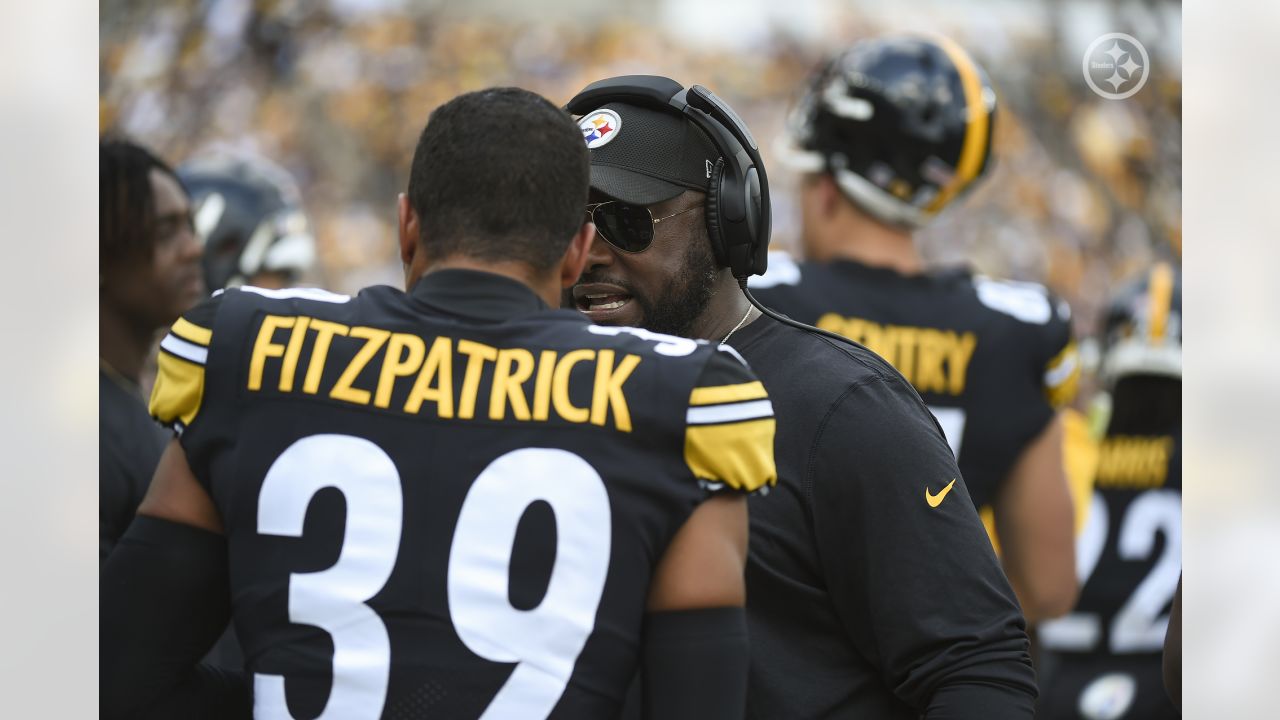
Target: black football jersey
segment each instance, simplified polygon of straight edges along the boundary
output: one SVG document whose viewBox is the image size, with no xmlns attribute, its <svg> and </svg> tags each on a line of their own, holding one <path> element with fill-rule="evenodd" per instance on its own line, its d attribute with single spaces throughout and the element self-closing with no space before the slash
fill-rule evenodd
<svg viewBox="0 0 1280 720">
<path fill-rule="evenodd" d="M 318 291 L 227 290 L 177 321 L 163 343 L 151 414 L 176 428 L 195 477 L 207 488 L 224 521 L 228 540 L 234 622 L 253 678 L 256 717 L 420 718 L 596 718 L 614 715 L 634 670 L 650 576 L 675 532 L 710 492 L 754 491 L 775 482 L 772 408 L 763 388 L 735 354 L 701 342 L 629 329 L 592 326 L 577 312 L 549 309 L 523 285 L 491 274 L 449 269 L 429 274 L 408 293 L 377 286 L 350 298 Z"/>
<path fill-rule="evenodd" d="M 1053 720 L 1150 720 L 1180 717 L 1164 689 L 1161 656 L 1172 604 L 1182 569 L 1180 380 L 1170 378 L 1134 376 L 1121 380 L 1112 397 L 1114 405 L 1105 437 L 1100 444 L 1084 528 L 1077 539 L 1076 558 L 1081 590 L 1077 606 L 1070 615 L 1042 624 L 1039 632 L 1043 661 L 1043 692 L 1038 715 Z"/>
<path fill-rule="evenodd" d="M 1076 558 L 1081 590 L 1076 609 L 1071 614 L 1040 626 L 1041 646 L 1056 653 L 1096 656 L 1149 655 L 1159 662 L 1172 602 L 1181 572 L 1182 533 L 1181 514 L 1181 431 L 1174 427 L 1165 432 L 1127 433 L 1111 429 L 1101 443 L 1093 493 L 1084 527 L 1077 540 Z"/>
<path fill-rule="evenodd" d="M 849 261 L 798 264 L 784 254 L 771 252 L 768 274 L 751 280 L 751 292 L 764 304 L 794 319 L 851 338 L 886 359 L 911 382 L 938 420 L 955 455 L 972 499 L 979 508 L 991 503 L 999 486 L 1026 445 L 1044 429 L 1058 408 L 1074 396 L 1080 368 L 1069 324 L 1070 308 L 1038 284 L 994 280 L 959 269 L 910 276 Z"/>
</svg>

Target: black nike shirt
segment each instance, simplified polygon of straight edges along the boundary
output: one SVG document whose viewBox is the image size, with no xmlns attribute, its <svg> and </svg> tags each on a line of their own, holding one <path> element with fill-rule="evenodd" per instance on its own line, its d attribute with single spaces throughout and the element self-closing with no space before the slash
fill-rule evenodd
<svg viewBox="0 0 1280 720">
<path fill-rule="evenodd" d="M 940 426 L 905 379 L 886 362 L 860 345 L 839 342 L 762 317 L 734 334 L 730 344 L 745 357 L 770 394 L 778 422 L 775 449 L 779 483 L 764 501 L 751 500 L 750 553 L 747 570 L 749 631 L 753 646 L 747 715 L 754 718 L 1031 718 L 1036 687 L 1022 614 L 991 547 Z"/>
</svg>

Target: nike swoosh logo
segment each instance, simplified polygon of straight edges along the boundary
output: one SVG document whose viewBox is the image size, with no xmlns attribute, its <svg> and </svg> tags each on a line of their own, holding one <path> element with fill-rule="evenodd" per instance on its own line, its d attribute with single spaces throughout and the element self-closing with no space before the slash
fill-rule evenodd
<svg viewBox="0 0 1280 720">
<path fill-rule="evenodd" d="M 929 506 L 934 508 L 938 507 L 946 496 L 952 490 L 957 479 L 953 479 L 950 483 L 937 494 L 931 494 L 926 485 L 925 498 Z"/>
</svg>

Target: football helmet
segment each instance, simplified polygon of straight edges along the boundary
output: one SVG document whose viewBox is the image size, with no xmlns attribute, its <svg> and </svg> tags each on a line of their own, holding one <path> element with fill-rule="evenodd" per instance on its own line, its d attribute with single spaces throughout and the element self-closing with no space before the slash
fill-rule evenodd
<svg viewBox="0 0 1280 720">
<path fill-rule="evenodd" d="M 1105 315 L 1101 377 L 1109 386 L 1127 375 L 1154 375 L 1181 379 L 1182 374 L 1181 299 L 1180 271 L 1168 262 L 1160 262 L 1148 272 L 1123 286 L 1112 298 Z"/>
<path fill-rule="evenodd" d="M 891 37 L 860 42 L 835 57 L 813 77 L 809 88 L 790 116 L 780 155 L 797 171 L 830 173 L 844 194 L 860 208 L 883 222 L 910 228 L 924 224 L 986 173 L 990 164 L 992 132 L 997 95 L 984 71 L 955 43 L 945 38 Z"/>
<path fill-rule="evenodd" d="M 315 241 L 302 208 L 297 185 L 286 170 L 262 158 L 228 153 L 217 153 L 195 159 L 179 168 L 178 173 L 191 196 L 196 230 L 205 242 L 204 263 L 206 285 L 211 290 L 248 284 L 265 273 L 279 273 L 289 285 L 314 265 L 316 257 Z"/>
</svg>

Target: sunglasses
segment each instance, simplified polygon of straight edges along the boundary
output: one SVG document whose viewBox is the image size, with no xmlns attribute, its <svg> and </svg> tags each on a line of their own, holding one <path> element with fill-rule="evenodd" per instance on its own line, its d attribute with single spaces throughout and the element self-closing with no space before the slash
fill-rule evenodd
<svg viewBox="0 0 1280 720">
<path fill-rule="evenodd" d="M 647 207 L 626 204 L 618 201 L 609 201 L 586 205 L 586 217 L 595 224 L 597 232 L 605 241 L 618 250 L 629 253 L 641 253 L 652 244 L 656 225 L 660 222 L 701 207 L 695 206 L 656 219 Z"/>
</svg>

